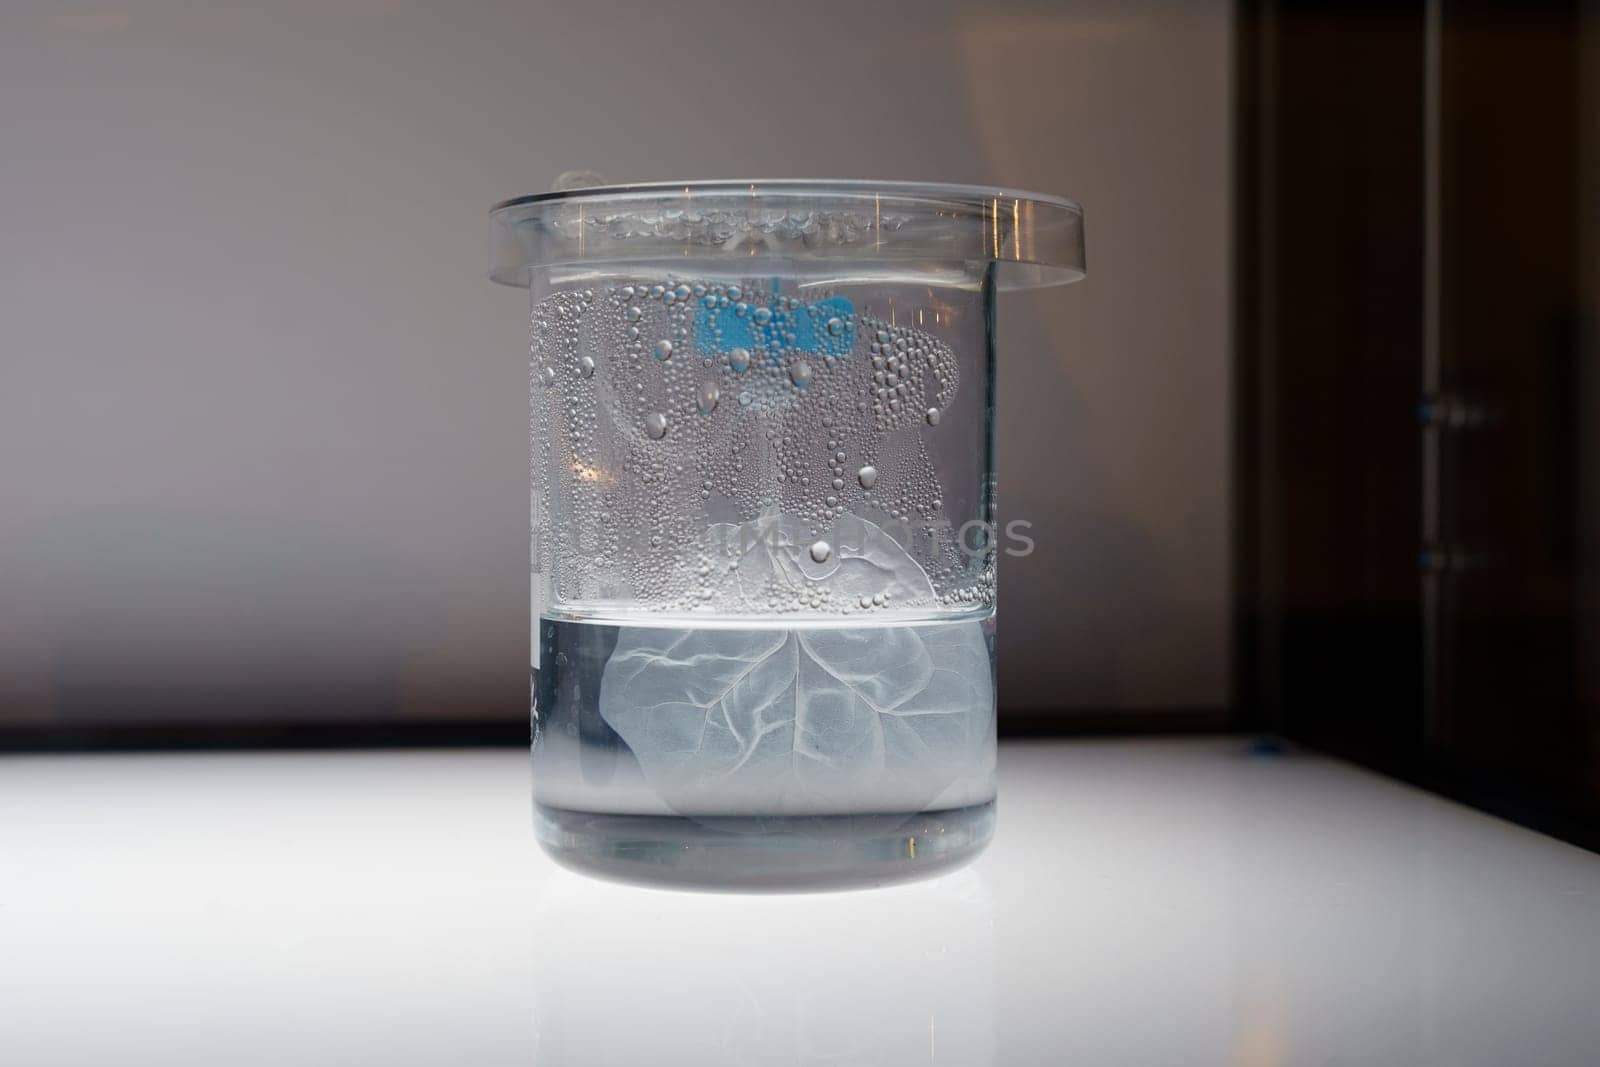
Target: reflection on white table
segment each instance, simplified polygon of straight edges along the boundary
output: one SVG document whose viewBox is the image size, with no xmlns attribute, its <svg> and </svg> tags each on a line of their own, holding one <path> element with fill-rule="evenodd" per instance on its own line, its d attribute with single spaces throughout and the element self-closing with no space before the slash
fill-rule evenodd
<svg viewBox="0 0 1600 1067">
<path fill-rule="evenodd" d="M 1253 754 L 1242 740 L 1003 745 L 1001 825 L 994 846 L 971 868 L 940 879 L 877 891 L 787 896 L 735 896 L 643 890 L 593 881 L 554 868 L 531 842 L 526 754 L 508 751 L 0 758 L 0 1049 L 6 1064 L 957 1064 L 1594 1064 L 1600 1036 L 1600 858 L 1328 759 Z"/>
<path fill-rule="evenodd" d="M 994 1064 L 995 927 L 993 902 L 980 876 L 969 868 L 939 879 L 876 891 L 731 898 L 720 894 L 641 891 L 563 871 L 553 875 L 534 912 L 536 1062 L 543 1064 Z"/>
</svg>

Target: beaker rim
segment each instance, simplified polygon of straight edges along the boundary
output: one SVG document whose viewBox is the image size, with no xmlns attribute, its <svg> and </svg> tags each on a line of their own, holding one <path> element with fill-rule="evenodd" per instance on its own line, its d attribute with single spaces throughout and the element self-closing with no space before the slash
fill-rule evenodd
<svg viewBox="0 0 1600 1067">
<path fill-rule="evenodd" d="M 1072 282 L 1084 276 L 1083 208 L 1070 198 L 981 185 L 848 179 L 725 179 L 607 185 L 527 195 L 502 201 L 491 208 L 491 279 L 504 284 L 528 287 L 534 270 L 691 261 L 699 268 L 714 260 L 773 261 L 798 269 L 835 267 L 844 258 L 912 274 L 948 275 L 949 264 L 996 265 L 1000 288 L 1024 288 Z"/>
</svg>

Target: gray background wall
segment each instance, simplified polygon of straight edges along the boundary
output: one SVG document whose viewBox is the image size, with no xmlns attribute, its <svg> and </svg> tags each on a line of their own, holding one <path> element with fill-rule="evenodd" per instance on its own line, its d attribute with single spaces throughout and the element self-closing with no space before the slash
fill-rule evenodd
<svg viewBox="0 0 1600 1067">
<path fill-rule="evenodd" d="M 0 23 L 0 723 L 203 717 L 526 714 L 525 298 L 484 281 L 485 209 L 495 199 L 544 188 L 560 170 L 587 166 L 619 179 L 789 175 L 995 182 L 1076 196 L 1088 211 L 1091 279 L 1074 287 L 1008 298 L 1001 342 L 1000 473 L 1002 518 L 1029 518 L 1039 550 L 1002 566 L 1002 700 L 1012 706 L 1199 707 L 1227 700 L 1229 7 L 1226 3 L 815 3 L 764 8 L 682 0 L 669 4 L 284 0 L 279 3 L 8 0 Z"/>
</svg>

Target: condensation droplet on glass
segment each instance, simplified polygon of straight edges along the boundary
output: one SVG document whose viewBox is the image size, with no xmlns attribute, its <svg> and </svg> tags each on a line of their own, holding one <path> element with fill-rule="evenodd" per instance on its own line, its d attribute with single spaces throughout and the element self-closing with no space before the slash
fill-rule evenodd
<svg viewBox="0 0 1600 1067">
<path fill-rule="evenodd" d="M 818 540 L 810 546 L 809 553 L 813 561 L 819 564 L 826 563 L 832 555 L 832 548 L 826 541 Z"/>
<path fill-rule="evenodd" d="M 701 414 L 709 416 L 716 408 L 720 398 L 720 391 L 716 383 L 711 381 L 703 381 L 699 387 L 697 399 L 698 408 Z"/>
<path fill-rule="evenodd" d="M 871 490 L 875 485 L 878 478 L 878 473 L 875 467 L 867 465 L 860 468 L 857 475 L 858 482 L 864 489 Z"/>
<path fill-rule="evenodd" d="M 664 437 L 667 431 L 667 419 L 665 414 L 658 412 L 652 412 L 646 416 L 645 427 L 647 434 L 653 439 L 660 439 Z"/>
</svg>

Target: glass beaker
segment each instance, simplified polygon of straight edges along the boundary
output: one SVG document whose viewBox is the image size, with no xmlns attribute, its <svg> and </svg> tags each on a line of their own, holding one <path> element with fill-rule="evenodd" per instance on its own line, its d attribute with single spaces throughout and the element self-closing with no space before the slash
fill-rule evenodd
<svg viewBox="0 0 1600 1067">
<path fill-rule="evenodd" d="M 1082 209 L 1063 199 L 979 187 L 842 181 L 716 181 L 584 188 L 511 200 L 491 210 L 493 280 L 531 289 L 531 473 L 534 789 L 539 840 L 559 861 L 594 874 L 678 884 L 762 888 L 872 883 L 932 873 L 972 858 L 992 835 L 995 792 L 994 632 L 996 537 L 993 492 L 994 323 L 996 291 L 1083 277 Z"/>
</svg>

